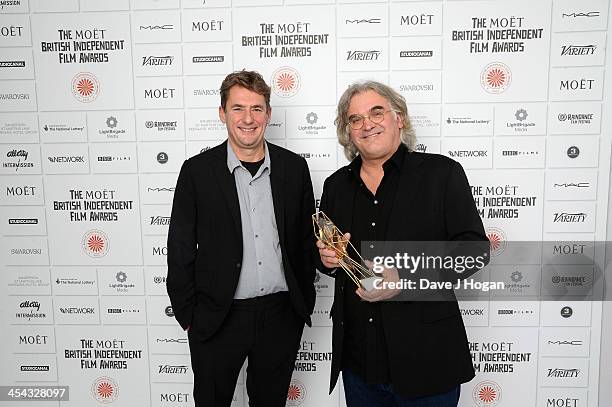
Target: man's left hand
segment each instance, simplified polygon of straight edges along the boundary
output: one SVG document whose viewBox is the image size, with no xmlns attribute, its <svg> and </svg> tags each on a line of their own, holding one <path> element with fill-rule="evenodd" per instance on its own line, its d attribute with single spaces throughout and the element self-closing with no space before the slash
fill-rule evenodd
<svg viewBox="0 0 612 407">
<path fill-rule="evenodd" d="M 394 297 L 400 293 L 401 289 L 397 288 L 388 288 L 383 284 L 386 282 L 392 282 L 396 283 L 400 281 L 398 270 L 395 268 L 387 268 L 385 267 L 382 273 L 382 281 L 376 284 L 380 288 L 374 288 L 367 291 L 360 287 L 356 289 L 356 293 L 362 300 L 370 302 L 375 302 L 388 300 Z M 366 265 L 372 270 L 372 262 L 366 260 Z"/>
</svg>

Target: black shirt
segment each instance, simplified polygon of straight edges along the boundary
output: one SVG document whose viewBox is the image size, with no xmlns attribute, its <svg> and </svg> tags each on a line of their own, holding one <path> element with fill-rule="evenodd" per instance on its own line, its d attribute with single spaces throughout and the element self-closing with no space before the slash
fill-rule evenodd
<svg viewBox="0 0 612 407">
<path fill-rule="evenodd" d="M 251 174 L 254 177 L 261 166 L 265 160 L 265 156 L 264 158 L 258 161 L 254 162 L 248 162 L 240 160 L 241 163 Z"/>
<path fill-rule="evenodd" d="M 345 313 L 345 329 L 342 366 L 352 370 L 363 378 L 367 383 L 374 384 L 388 383 L 390 380 L 388 355 L 380 309 L 381 303 L 371 303 L 364 301 L 355 293 L 356 287 L 352 280 L 347 278 L 345 285 L 344 307 Z M 356 190 L 353 213 L 351 236 L 351 243 L 362 253 L 361 243 L 365 241 L 380 241 L 384 238 L 400 176 L 400 171 L 407 148 L 401 143 L 400 146 L 390 159 L 383 164 L 384 176 L 375 194 L 368 190 L 360 176 L 361 158 L 357 157 L 349 166 L 350 170 L 354 176 L 352 181 L 355 185 Z"/>
</svg>

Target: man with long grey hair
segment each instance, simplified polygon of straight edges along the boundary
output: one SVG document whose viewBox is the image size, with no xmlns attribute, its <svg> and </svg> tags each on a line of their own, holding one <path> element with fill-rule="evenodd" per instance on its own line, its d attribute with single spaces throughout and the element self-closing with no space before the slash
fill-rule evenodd
<svg viewBox="0 0 612 407">
<path fill-rule="evenodd" d="M 414 152 L 416 140 L 404 98 L 389 86 L 377 82 L 369 81 L 351 85 L 339 99 L 336 122 L 338 139 L 350 163 L 325 180 L 320 207 L 344 234 L 357 249 L 363 242 L 408 241 L 465 241 L 488 242 L 466 176 L 460 164 L 444 156 Z M 454 295 L 450 301 L 402 301 L 397 289 L 386 288 L 366 290 L 355 285 L 340 268 L 335 252 L 319 240 L 319 270 L 335 278 L 335 294 L 331 314 L 333 321 L 333 354 L 330 391 L 334 388 L 340 371 L 342 371 L 347 405 L 351 407 L 382 406 L 457 406 L 461 384 L 470 381 L 475 375 L 471 360 L 465 328 Z M 399 281 L 397 268 L 385 268 L 382 273 L 383 281 Z"/>
</svg>

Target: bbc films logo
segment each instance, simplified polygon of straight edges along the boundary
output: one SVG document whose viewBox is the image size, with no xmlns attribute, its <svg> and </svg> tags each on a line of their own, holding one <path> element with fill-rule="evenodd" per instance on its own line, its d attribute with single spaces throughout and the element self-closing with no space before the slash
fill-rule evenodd
<svg viewBox="0 0 612 407">
<path fill-rule="evenodd" d="M 109 246 L 109 242 L 108 238 L 105 233 L 99 230 L 90 230 L 83 236 L 82 243 L 82 247 L 84 251 L 89 257 L 96 258 L 104 257 L 108 252 Z"/>
<path fill-rule="evenodd" d="M 287 98 L 295 96 L 299 91 L 301 83 L 299 73 L 294 68 L 288 67 L 282 67 L 273 72 L 271 79 L 272 87 L 276 95 L 280 97 Z"/>
<path fill-rule="evenodd" d="M 306 397 L 306 388 L 304 384 L 300 381 L 296 379 L 292 379 L 288 389 L 287 399 L 286 406 L 291 407 L 299 406 L 305 401 Z"/>
<path fill-rule="evenodd" d="M 491 381 L 484 381 L 479 383 L 475 386 L 472 394 L 473 400 L 478 407 L 490 407 L 495 406 L 501 401 L 502 397 L 502 393 L 500 385 L 498 383 Z"/>
<path fill-rule="evenodd" d="M 91 389 L 92 395 L 95 400 L 101 403 L 105 404 L 109 404 L 115 401 L 118 397 L 119 393 L 119 389 L 117 383 L 112 379 L 108 377 L 97 377 L 92 384 Z"/>
<path fill-rule="evenodd" d="M 485 66 L 481 73 L 480 79 L 482 88 L 487 92 L 493 94 L 499 94 L 504 92 L 510 86 L 512 77 L 511 71 L 508 66 L 500 62 L 494 62 Z"/>
<path fill-rule="evenodd" d="M 99 94 L 100 90 L 100 85 L 98 79 L 94 74 L 87 72 L 82 72 L 74 76 L 72 80 L 71 87 L 73 96 L 79 101 L 83 103 L 89 103 L 95 100 Z"/>
</svg>

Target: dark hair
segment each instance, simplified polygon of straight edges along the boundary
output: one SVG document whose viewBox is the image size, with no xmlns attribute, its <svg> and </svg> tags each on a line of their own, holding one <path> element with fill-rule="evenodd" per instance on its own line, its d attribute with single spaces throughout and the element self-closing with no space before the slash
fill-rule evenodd
<svg viewBox="0 0 612 407">
<path fill-rule="evenodd" d="M 271 90 L 259 73 L 255 71 L 248 71 L 244 70 L 234 72 L 226 76 L 221 85 L 220 91 L 221 97 L 221 107 L 225 110 L 230 90 L 233 86 L 240 86 L 265 97 L 266 109 L 270 110 L 270 98 Z"/>
</svg>

